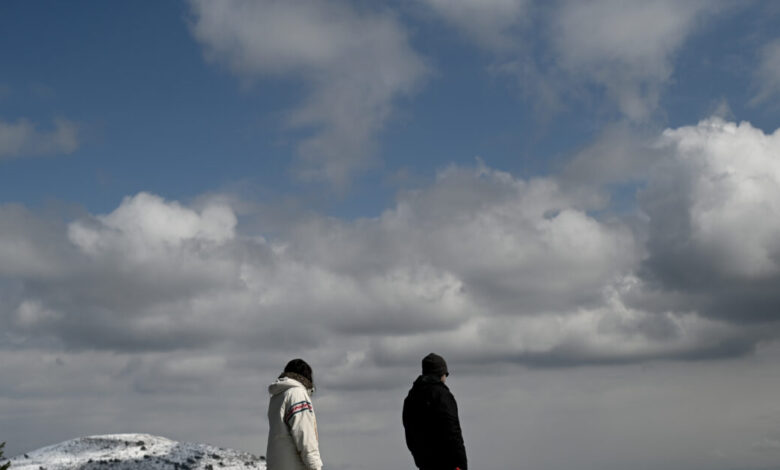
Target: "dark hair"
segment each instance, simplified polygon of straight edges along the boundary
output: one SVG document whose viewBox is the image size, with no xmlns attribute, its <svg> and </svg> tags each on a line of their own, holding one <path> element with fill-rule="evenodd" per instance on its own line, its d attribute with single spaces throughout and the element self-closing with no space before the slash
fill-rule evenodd
<svg viewBox="0 0 780 470">
<path fill-rule="evenodd" d="M 288 362 L 284 369 L 285 373 L 289 372 L 299 374 L 313 383 L 313 377 L 312 370 L 311 366 L 302 359 L 297 358 Z"/>
</svg>

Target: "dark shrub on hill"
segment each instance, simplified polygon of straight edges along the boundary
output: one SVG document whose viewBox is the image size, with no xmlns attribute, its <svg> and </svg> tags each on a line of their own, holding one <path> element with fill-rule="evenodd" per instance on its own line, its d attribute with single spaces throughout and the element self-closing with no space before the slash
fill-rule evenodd
<svg viewBox="0 0 780 470">
<path fill-rule="evenodd" d="M 3 458 L 3 451 L 5 444 L 5 442 L 1 442 L 3 443 L 0 443 L 0 462 L 2 462 Z M 10 461 L 4 464 L 0 464 L 0 470 L 6 470 L 11 466 Z"/>
</svg>

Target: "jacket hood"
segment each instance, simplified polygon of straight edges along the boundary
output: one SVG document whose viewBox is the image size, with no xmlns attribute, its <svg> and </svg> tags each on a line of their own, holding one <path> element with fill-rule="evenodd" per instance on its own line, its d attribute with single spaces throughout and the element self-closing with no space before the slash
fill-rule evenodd
<svg viewBox="0 0 780 470">
<path fill-rule="evenodd" d="M 268 390 L 271 395 L 277 395 L 286 391 L 292 388 L 301 388 L 307 391 L 309 395 L 313 394 L 314 390 L 312 389 L 306 389 L 303 384 L 298 381 L 288 377 L 284 377 L 282 378 L 276 379 L 273 383 L 269 385 Z"/>
<path fill-rule="evenodd" d="M 445 383 L 443 383 L 439 377 L 431 375 L 421 375 L 414 381 L 413 386 L 414 388 L 420 387 L 441 386 L 449 390 Z"/>
</svg>

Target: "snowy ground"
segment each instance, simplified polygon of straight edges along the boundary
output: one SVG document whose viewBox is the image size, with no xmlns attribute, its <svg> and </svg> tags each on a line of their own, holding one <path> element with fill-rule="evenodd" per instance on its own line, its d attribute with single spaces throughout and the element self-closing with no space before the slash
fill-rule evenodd
<svg viewBox="0 0 780 470">
<path fill-rule="evenodd" d="M 181 443 L 164 438 L 145 434 L 116 434 L 79 438 L 46 447 L 11 458 L 11 470 L 105 470 L 109 469 L 148 470 L 266 470 L 264 457 L 258 457 L 248 453 L 196 443 Z"/>
</svg>

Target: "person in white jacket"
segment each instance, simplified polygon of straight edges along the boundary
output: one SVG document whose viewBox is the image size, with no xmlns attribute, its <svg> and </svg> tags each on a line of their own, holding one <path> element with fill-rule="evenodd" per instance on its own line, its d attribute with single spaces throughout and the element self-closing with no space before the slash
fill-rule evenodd
<svg viewBox="0 0 780 470">
<path fill-rule="evenodd" d="M 275 382 L 270 385 L 268 389 L 271 396 L 268 409 L 269 431 L 266 456 L 267 470 L 321 470 L 322 464 L 319 451 L 317 425 L 311 398 L 314 388 L 311 368 L 303 359 L 294 359 L 287 364 L 283 372 Z"/>
</svg>

